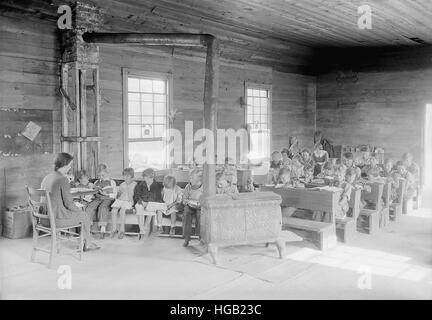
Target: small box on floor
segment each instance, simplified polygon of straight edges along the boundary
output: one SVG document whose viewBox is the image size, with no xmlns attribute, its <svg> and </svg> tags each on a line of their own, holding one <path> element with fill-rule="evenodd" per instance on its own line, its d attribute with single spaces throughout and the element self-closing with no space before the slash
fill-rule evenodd
<svg viewBox="0 0 432 320">
<path fill-rule="evenodd" d="M 3 228 L 2 229 L 2 236 L 12 239 L 17 239 L 29 237 L 32 235 L 31 209 L 27 208 L 13 208 L 11 209 L 7 209 L 3 212 L 2 219 Z"/>
</svg>

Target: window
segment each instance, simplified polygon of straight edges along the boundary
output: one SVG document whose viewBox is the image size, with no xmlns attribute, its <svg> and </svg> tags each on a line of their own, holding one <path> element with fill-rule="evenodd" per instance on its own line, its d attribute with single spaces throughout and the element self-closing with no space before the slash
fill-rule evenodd
<svg viewBox="0 0 432 320">
<path fill-rule="evenodd" d="M 259 161 L 268 160 L 270 157 L 271 133 L 271 86 L 251 84 L 246 83 L 245 87 L 246 105 L 247 103 L 246 114 L 246 122 L 249 133 L 249 139 L 250 143 L 249 152 L 249 158 L 252 162 Z"/>
<path fill-rule="evenodd" d="M 165 148 L 167 130 L 169 129 L 169 122 L 168 118 L 170 103 L 171 79 L 168 75 L 150 73 L 136 74 L 124 71 L 124 104 L 125 164 L 139 172 L 149 168 L 162 169 L 168 166 Z"/>
</svg>

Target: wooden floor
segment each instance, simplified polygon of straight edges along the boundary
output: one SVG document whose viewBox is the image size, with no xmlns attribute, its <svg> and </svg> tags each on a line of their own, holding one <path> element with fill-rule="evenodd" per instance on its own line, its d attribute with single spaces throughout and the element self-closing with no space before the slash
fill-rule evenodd
<svg viewBox="0 0 432 320">
<path fill-rule="evenodd" d="M 183 248 L 181 239 L 153 237 L 140 242 L 132 238 L 119 239 L 107 239 L 101 242 L 103 248 L 98 251 L 86 253 L 82 263 L 66 255 L 59 259 L 57 265 L 69 265 L 72 272 L 72 290 L 62 290 L 58 288 L 59 275 L 56 267 L 51 270 L 40 264 L 47 260 L 43 254 L 39 255 L 38 263 L 29 263 L 31 239 L 13 240 L 0 238 L 0 291 L 2 299 L 165 299 L 362 299 L 432 299 L 432 210 L 420 210 L 402 218 L 399 223 L 394 223 L 375 235 L 360 234 L 349 246 L 339 243 L 337 247 L 322 253 L 307 243 L 300 241 L 287 243 L 286 259 L 279 260 L 275 245 L 267 248 L 263 245 L 227 248 L 220 251 L 220 266 L 212 265 L 209 257 L 197 241 L 192 241 L 190 247 Z M 371 289 L 361 288 L 361 284 L 368 284 L 367 277 L 369 271 Z"/>
</svg>

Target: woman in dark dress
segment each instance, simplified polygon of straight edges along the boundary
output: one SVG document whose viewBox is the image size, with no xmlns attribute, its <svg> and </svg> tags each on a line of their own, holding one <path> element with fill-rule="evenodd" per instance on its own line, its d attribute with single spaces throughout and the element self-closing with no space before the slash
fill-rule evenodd
<svg viewBox="0 0 432 320">
<path fill-rule="evenodd" d="M 66 176 L 72 167 L 73 156 L 67 153 L 59 153 L 56 158 L 54 164 L 54 171 L 47 175 L 43 180 L 40 187 L 50 193 L 52 208 L 55 215 L 55 222 L 57 227 L 61 227 L 74 226 L 80 223 L 83 223 L 84 247 L 84 251 L 101 248 L 93 243 L 93 239 L 90 232 L 91 222 L 88 215 L 78 207 L 74 203 L 71 193 L 69 181 Z"/>
</svg>

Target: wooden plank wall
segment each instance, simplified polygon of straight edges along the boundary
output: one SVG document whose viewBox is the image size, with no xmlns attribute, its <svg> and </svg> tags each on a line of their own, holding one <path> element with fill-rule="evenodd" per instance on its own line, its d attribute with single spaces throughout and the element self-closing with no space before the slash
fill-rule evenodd
<svg viewBox="0 0 432 320">
<path fill-rule="evenodd" d="M 422 135 L 425 105 L 432 102 L 432 68 L 406 71 L 357 72 L 358 82 L 352 82 L 351 78 L 340 81 L 336 79 L 342 75 L 335 71 L 317 77 L 317 129 L 322 130 L 325 135 L 337 144 L 346 144 L 350 145 L 369 144 L 385 147 L 386 156 L 399 159 L 404 152 L 412 152 L 419 164 L 422 160 Z"/>
<path fill-rule="evenodd" d="M 202 125 L 203 96 L 204 80 L 204 60 L 193 57 L 183 58 L 157 54 L 154 50 L 141 48 L 141 53 L 137 53 L 135 49 L 116 48 L 112 46 L 102 46 L 100 50 L 101 56 L 101 81 L 102 95 L 101 118 L 102 128 L 101 161 L 106 162 L 111 168 L 112 172 L 121 172 L 123 166 L 122 121 L 122 98 L 121 67 L 142 72 L 146 71 L 155 72 L 172 73 L 173 79 L 174 108 L 181 112 L 176 118 L 173 126 L 184 132 L 184 124 L 187 119 L 193 121 L 195 130 L 199 129 Z M 272 134 L 273 150 L 286 146 L 289 135 L 296 134 L 306 145 L 311 146 L 314 126 L 315 98 L 315 77 L 283 73 L 274 71 L 270 68 L 253 65 L 226 62 L 221 65 L 219 98 L 218 127 L 226 129 L 231 128 L 236 130 L 244 126 L 244 109 L 241 105 L 240 98 L 244 96 L 244 81 L 248 82 L 272 85 L 273 97 L 273 130 Z"/>
<path fill-rule="evenodd" d="M 59 51 L 56 30 L 56 26 L 51 23 L 47 23 L 42 20 L 29 17 L 22 19 L 12 16 L 6 16 L 0 15 L 0 108 L 20 108 L 40 110 L 53 110 L 53 127 L 52 131 L 54 144 L 54 154 L 60 150 L 60 99 L 57 93 L 59 84 L 58 69 Z M 53 168 L 53 154 L 42 154 L 33 156 L 9 157 L 0 158 L 1 181 L 0 196 L 0 209 L 25 203 L 26 198 L 24 184 L 39 186 L 42 179 Z"/>
</svg>

